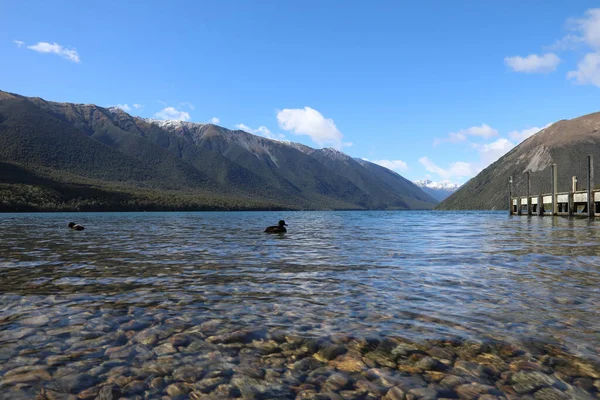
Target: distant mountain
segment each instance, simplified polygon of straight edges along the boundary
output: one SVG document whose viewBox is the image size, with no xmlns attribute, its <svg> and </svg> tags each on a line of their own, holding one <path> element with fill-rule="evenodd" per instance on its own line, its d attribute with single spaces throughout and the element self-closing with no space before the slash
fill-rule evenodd
<svg viewBox="0 0 600 400">
<path fill-rule="evenodd" d="M 465 184 L 457 191 L 438 206 L 439 209 L 508 209 L 508 187 L 509 177 L 513 176 L 513 184 L 515 195 L 525 195 L 527 190 L 526 172 L 530 172 L 532 194 L 551 193 L 551 178 L 550 165 L 556 162 L 558 171 L 558 191 L 570 191 L 572 175 L 579 178 L 579 187 L 584 190 L 587 173 L 587 155 L 593 155 L 597 172 L 600 164 L 600 113 L 594 113 L 570 120 L 562 120 L 542 130 L 524 141 L 494 163 L 489 166 Z M 596 185 L 600 184 L 600 176 L 596 172 Z"/>
<path fill-rule="evenodd" d="M 424 191 L 429 194 L 433 197 L 440 201 L 444 200 L 457 190 L 459 189 L 461 185 L 442 181 L 436 182 L 429 180 L 418 180 L 413 182 Z"/>
<path fill-rule="evenodd" d="M 12 170 L 12 174 L 0 174 L 0 210 L 122 210 L 270 209 L 430 209 L 438 202 L 400 175 L 370 163 L 356 160 L 334 149 L 315 149 L 299 144 L 272 140 L 241 131 L 233 131 L 214 125 L 175 121 L 160 121 L 134 117 L 117 108 L 105 108 L 94 105 L 49 102 L 39 98 L 29 98 L 0 91 L 0 168 Z"/>
</svg>

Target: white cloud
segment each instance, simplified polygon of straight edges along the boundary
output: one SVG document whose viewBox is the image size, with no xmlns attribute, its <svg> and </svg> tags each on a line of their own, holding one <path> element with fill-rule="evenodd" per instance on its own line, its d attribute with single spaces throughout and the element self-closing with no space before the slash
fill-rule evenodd
<svg viewBox="0 0 600 400">
<path fill-rule="evenodd" d="M 276 135 L 271 132 L 266 126 L 259 126 L 258 128 L 254 129 L 244 124 L 236 124 L 235 128 L 252 134 L 264 137 L 275 140 L 284 140 L 285 136 L 281 134 Z"/>
<path fill-rule="evenodd" d="M 593 50 L 585 55 L 579 62 L 576 70 L 569 71 L 566 78 L 574 80 L 576 84 L 585 85 L 594 85 L 600 87 L 600 8 L 588 9 L 581 18 L 571 18 L 567 20 L 567 28 L 576 34 L 570 33 L 547 48 L 558 50 L 575 50 L 583 43 Z"/>
<path fill-rule="evenodd" d="M 595 49 L 600 49 L 600 8 L 588 9 L 585 13 L 583 18 L 572 18 L 567 21 L 567 24 L 571 30 L 579 32 L 580 36 L 571 35 L 567 35 L 567 37 L 571 37 L 570 41 L 582 41 L 586 43 L 591 47 Z M 561 39 L 565 40 L 566 38 Z"/>
<path fill-rule="evenodd" d="M 195 108 L 195 107 L 192 103 L 186 102 L 181 102 L 180 105 L 183 106 L 187 107 L 191 110 L 194 110 Z"/>
<path fill-rule="evenodd" d="M 189 121 L 191 118 L 190 114 L 187 112 L 179 110 L 173 107 L 167 107 L 162 110 L 154 114 L 156 118 L 164 120 L 172 120 Z"/>
<path fill-rule="evenodd" d="M 595 53 L 589 53 L 579 62 L 577 70 L 568 72 L 567 77 L 569 79 L 574 79 L 577 84 L 583 85 L 590 84 L 600 87 L 600 51 Z"/>
<path fill-rule="evenodd" d="M 407 171 L 409 168 L 406 162 L 405 162 L 401 160 L 388 160 L 385 159 L 381 160 L 374 160 L 370 162 L 372 162 L 379 165 L 389 169 L 391 170 L 400 171 Z"/>
<path fill-rule="evenodd" d="M 461 133 L 465 133 L 466 135 L 482 137 L 487 139 L 492 137 L 498 135 L 498 131 L 497 130 L 492 128 L 486 124 L 482 124 L 481 126 L 475 126 L 459 132 Z"/>
<path fill-rule="evenodd" d="M 574 50 L 578 48 L 584 40 L 582 37 L 573 34 L 569 34 L 564 37 L 558 40 L 553 44 L 549 46 L 544 46 L 544 49 L 548 51 L 559 51 Z"/>
<path fill-rule="evenodd" d="M 575 33 L 569 33 L 551 45 L 544 48 L 549 51 L 557 51 L 576 50 L 584 44 L 591 49 L 579 62 L 576 70 L 572 70 L 567 73 L 567 78 L 574 80 L 575 84 L 586 85 L 594 85 L 600 87 L 600 8 L 587 9 L 582 17 L 568 19 L 566 25 L 567 29 Z M 506 57 L 504 62 L 517 72 L 540 73 L 553 72 L 561 61 L 554 53 L 548 53 L 541 56 L 534 54 L 524 57 Z"/>
<path fill-rule="evenodd" d="M 498 135 L 498 131 L 486 124 L 482 124 L 481 126 L 475 126 L 455 132 L 449 133 L 447 138 L 436 138 L 433 143 L 434 147 L 438 145 L 445 142 L 456 143 L 464 141 L 467 139 L 467 136 L 472 136 L 481 137 L 487 139 L 492 137 Z"/>
<path fill-rule="evenodd" d="M 509 151 L 516 146 L 512 142 L 505 138 L 500 138 L 493 142 L 481 145 L 475 144 L 472 146 L 479 152 L 480 160 L 478 164 L 479 170 L 483 169 L 497 160 Z"/>
<path fill-rule="evenodd" d="M 127 112 L 131 111 L 131 107 L 127 104 L 118 104 L 113 107 L 115 107 Z"/>
<path fill-rule="evenodd" d="M 214 117 L 210 119 L 210 123 L 215 125 L 220 123 L 220 119 L 216 117 Z"/>
<path fill-rule="evenodd" d="M 16 47 L 21 47 L 25 44 L 23 43 L 25 42 L 17 40 L 13 40 L 13 42 L 18 46 Z"/>
<path fill-rule="evenodd" d="M 547 53 L 539 57 L 537 54 L 532 54 L 525 57 L 515 56 L 504 58 L 505 63 L 516 72 L 531 73 L 548 73 L 554 71 L 560 62 L 560 58 L 554 53 Z"/>
<path fill-rule="evenodd" d="M 469 178 L 478 172 L 476 168 L 471 163 L 461 162 L 462 161 L 451 163 L 447 169 L 442 168 L 437 165 L 427 157 L 422 157 L 418 160 L 426 169 L 429 172 L 434 173 L 446 180 L 461 180 L 465 178 Z"/>
<path fill-rule="evenodd" d="M 538 132 L 548 127 L 553 124 L 547 124 L 542 127 L 534 127 L 518 131 L 512 131 L 508 133 L 508 138 L 500 138 L 488 143 L 470 143 L 470 148 L 477 150 L 478 160 L 471 162 L 463 162 L 461 161 L 452 163 L 446 168 L 442 168 L 437 165 L 427 157 L 422 157 L 419 161 L 426 169 L 427 171 L 438 175 L 439 178 L 447 180 L 459 181 L 463 178 L 469 178 L 475 175 L 496 161 L 514 148 L 519 143 Z M 485 124 L 472 131 L 478 133 L 480 137 L 486 135 L 489 137 L 489 130 L 482 128 Z M 494 135 L 499 134 L 496 130 Z M 432 179 L 430 176 L 426 179 Z"/>
<path fill-rule="evenodd" d="M 133 107 L 136 109 L 142 109 L 144 106 L 141 104 L 133 104 Z"/>
<path fill-rule="evenodd" d="M 75 48 L 66 48 L 56 43 L 51 44 L 46 42 L 39 42 L 36 44 L 31 46 L 27 46 L 27 48 L 41 53 L 47 53 L 56 54 L 68 60 L 76 63 L 80 63 L 80 58 Z"/>
<path fill-rule="evenodd" d="M 447 138 L 435 138 L 432 145 L 436 146 L 444 142 L 455 143 L 461 142 L 466 140 L 467 138 L 465 134 L 458 132 L 450 132 Z"/>
<path fill-rule="evenodd" d="M 538 132 L 550 126 L 552 124 L 548 124 L 544 126 L 540 128 L 541 127 L 534 127 L 522 130 L 523 131 L 512 131 L 508 133 L 508 136 L 517 143 L 519 143 L 523 141 Z"/>
<path fill-rule="evenodd" d="M 277 119 L 280 127 L 284 130 L 289 131 L 296 135 L 308 135 L 318 146 L 330 146 L 339 149 L 345 146 L 350 146 L 353 144 L 342 142 L 343 136 L 332 119 L 326 118 L 318 111 L 309 107 L 305 107 L 302 109 L 283 109 L 277 113 Z"/>
<path fill-rule="evenodd" d="M 447 168 L 442 168 L 437 165 L 427 157 L 422 157 L 418 160 L 426 169 L 429 172 L 437 174 L 443 180 L 461 181 L 465 178 L 470 178 L 478 173 L 497 160 L 515 147 L 515 144 L 506 138 L 500 138 L 492 142 L 483 144 L 471 143 L 471 147 L 477 151 L 479 157 L 478 161 L 469 163 L 460 161 L 451 163 Z M 520 132 L 514 131 L 515 134 L 523 134 Z"/>
</svg>

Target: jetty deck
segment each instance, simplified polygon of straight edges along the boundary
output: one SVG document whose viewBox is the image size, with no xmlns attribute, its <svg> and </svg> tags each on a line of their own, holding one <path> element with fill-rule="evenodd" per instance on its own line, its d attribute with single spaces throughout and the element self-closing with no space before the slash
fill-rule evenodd
<svg viewBox="0 0 600 400">
<path fill-rule="evenodd" d="M 557 192 L 557 164 L 551 164 L 551 182 L 552 192 L 534 195 L 530 194 L 530 189 L 531 185 L 529 173 L 527 171 L 527 194 L 515 196 L 513 194 L 513 177 L 509 177 L 509 211 L 510 215 L 564 216 L 585 216 L 589 218 L 594 218 L 600 215 L 600 190 L 594 190 L 593 161 L 593 156 L 587 156 L 587 181 L 585 190 L 578 190 L 578 180 L 576 176 L 572 177 L 571 186 L 572 190 L 568 192 Z"/>
</svg>

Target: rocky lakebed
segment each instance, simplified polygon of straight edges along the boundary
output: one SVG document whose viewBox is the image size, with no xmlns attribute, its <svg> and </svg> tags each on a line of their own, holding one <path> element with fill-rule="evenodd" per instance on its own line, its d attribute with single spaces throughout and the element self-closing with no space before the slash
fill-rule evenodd
<svg viewBox="0 0 600 400">
<path fill-rule="evenodd" d="M 408 341 L 398 337 L 367 337 L 343 335 L 316 337 L 288 334 L 285 330 L 255 326 L 235 329 L 223 319 L 212 319 L 196 324 L 184 316 L 171 315 L 168 310 L 157 310 L 152 314 L 131 308 L 95 309 L 83 305 L 69 307 L 70 314 L 32 314 L 16 323 L 4 309 L 0 322 L 0 399 L 79 399 L 83 400 L 138 399 L 377 399 L 396 400 L 453 398 L 490 400 L 497 399 L 600 399 L 600 367 L 592 361 L 574 357 L 555 345 L 533 342 L 518 345 L 493 341 L 447 340 Z"/>
</svg>

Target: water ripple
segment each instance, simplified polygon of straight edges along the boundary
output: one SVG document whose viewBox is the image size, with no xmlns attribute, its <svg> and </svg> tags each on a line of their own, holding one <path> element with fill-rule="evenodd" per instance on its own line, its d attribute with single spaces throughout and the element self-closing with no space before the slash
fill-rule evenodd
<svg viewBox="0 0 600 400">
<path fill-rule="evenodd" d="M 256 213 L 128 213 L 46 214 L 3 214 L 0 222 L 0 327 L 39 312 L 72 317 L 73 309 L 138 308 L 146 312 L 160 308 L 199 322 L 217 318 L 234 325 L 252 324 L 282 328 L 302 335 L 348 334 L 399 335 L 414 339 L 449 337 L 519 341 L 532 339 L 557 343 L 579 354 L 594 358 L 600 347 L 600 224 L 582 219 L 510 217 L 504 213 L 380 212 L 308 212 Z M 262 229 L 282 218 L 290 224 L 288 235 L 263 235 Z M 87 227 L 83 232 L 69 231 L 65 223 L 73 219 Z M 88 320 L 82 316 L 74 322 Z"/>
</svg>

